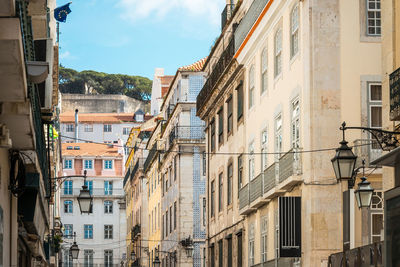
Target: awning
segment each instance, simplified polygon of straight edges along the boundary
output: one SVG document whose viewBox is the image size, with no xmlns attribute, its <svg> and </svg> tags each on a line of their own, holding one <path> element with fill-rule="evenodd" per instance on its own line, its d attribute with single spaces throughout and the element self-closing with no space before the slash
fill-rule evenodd
<svg viewBox="0 0 400 267">
<path fill-rule="evenodd" d="M 383 155 L 370 163 L 370 165 L 385 166 L 394 167 L 398 162 L 400 165 L 400 147 L 397 147 L 397 148 Z"/>
</svg>

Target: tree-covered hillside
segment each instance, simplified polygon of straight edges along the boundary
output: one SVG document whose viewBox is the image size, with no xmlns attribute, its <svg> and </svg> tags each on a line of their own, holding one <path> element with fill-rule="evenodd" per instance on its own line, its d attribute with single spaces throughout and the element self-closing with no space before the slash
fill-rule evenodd
<svg viewBox="0 0 400 267">
<path fill-rule="evenodd" d="M 59 88 L 62 93 L 87 94 L 121 94 L 140 100 L 146 101 L 150 100 L 152 81 L 147 78 L 139 76 L 133 76 L 121 74 L 110 74 L 88 70 L 78 72 L 78 71 L 60 66 L 59 71 Z"/>
</svg>

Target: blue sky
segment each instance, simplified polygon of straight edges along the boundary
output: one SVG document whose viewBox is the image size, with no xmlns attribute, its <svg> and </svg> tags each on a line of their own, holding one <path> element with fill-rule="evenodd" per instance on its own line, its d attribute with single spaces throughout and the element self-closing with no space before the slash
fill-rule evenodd
<svg viewBox="0 0 400 267">
<path fill-rule="evenodd" d="M 119 73 L 144 76 L 152 79 L 155 67 L 161 67 L 165 69 L 165 74 L 174 75 L 178 67 L 190 64 L 208 55 L 211 47 L 220 32 L 220 15 L 226 2 L 222 0 L 72 0 L 70 7 L 72 11 L 68 16 L 66 23 L 60 23 L 60 62 L 63 66 L 79 70 L 92 70 L 110 73 Z M 59 1 L 56 6 L 67 4 L 68 0 Z"/>
</svg>

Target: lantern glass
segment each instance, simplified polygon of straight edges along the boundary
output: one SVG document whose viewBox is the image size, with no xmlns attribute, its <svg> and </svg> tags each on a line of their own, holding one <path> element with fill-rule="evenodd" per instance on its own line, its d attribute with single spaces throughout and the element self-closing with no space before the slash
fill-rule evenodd
<svg viewBox="0 0 400 267">
<path fill-rule="evenodd" d="M 352 178 L 357 158 L 352 151 L 350 147 L 347 146 L 347 142 L 343 141 L 341 143 L 341 147 L 337 149 L 336 148 L 336 153 L 335 157 L 331 159 L 332 164 L 334 169 L 335 175 L 338 180 L 345 179 L 350 179 Z"/>
<path fill-rule="evenodd" d="M 79 251 L 80 250 L 77 244 L 76 243 L 75 241 L 72 246 L 70 248 L 70 252 L 72 259 L 78 259 Z"/>
<path fill-rule="evenodd" d="M 374 189 L 372 188 L 370 184 L 367 180 L 366 177 L 362 177 L 361 179 L 362 181 L 358 184 L 358 188 L 357 189 L 355 192 L 357 203 L 359 208 L 370 207 L 371 202 Z"/>
<path fill-rule="evenodd" d="M 93 198 L 91 197 L 90 192 L 85 185 L 84 187 L 83 185 L 83 189 L 81 189 L 80 193 L 77 199 L 78 199 L 78 201 L 81 213 L 91 213 L 91 209 L 92 203 Z"/>
</svg>

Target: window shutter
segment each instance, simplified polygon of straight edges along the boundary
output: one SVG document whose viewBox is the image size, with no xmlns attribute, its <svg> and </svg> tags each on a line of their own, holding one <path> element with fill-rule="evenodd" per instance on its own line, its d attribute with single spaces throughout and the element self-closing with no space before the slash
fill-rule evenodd
<svg viewBox="0 0 400 267">
<path fill-rule="evenodd" d="M 301 197 L 280 197 L 279 200 L 279 247 L 280 257 L 301 257 Z"/>
</svg>

